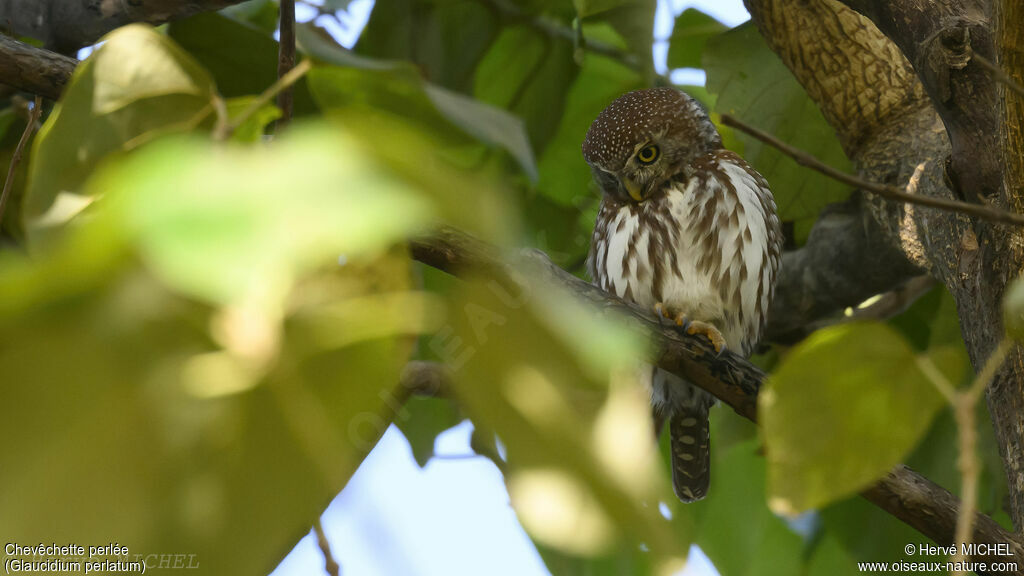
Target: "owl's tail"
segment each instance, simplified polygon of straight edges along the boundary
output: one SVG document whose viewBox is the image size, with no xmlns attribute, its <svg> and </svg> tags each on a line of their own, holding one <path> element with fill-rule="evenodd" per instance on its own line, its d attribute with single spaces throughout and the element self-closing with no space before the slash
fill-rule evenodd
<svg viewBox="0 0 1024 576">
<path fill-rule="evenodd" d="M 672 477 L 674 491 L 680 500 L 687 503 L 701 500 L 707 495 L 710 479 L 710 458 L 709 407 L 708 403 L 698 401 L 691 405 L 679 406 L 671 417 L 670 424 Z"/>
</svg>

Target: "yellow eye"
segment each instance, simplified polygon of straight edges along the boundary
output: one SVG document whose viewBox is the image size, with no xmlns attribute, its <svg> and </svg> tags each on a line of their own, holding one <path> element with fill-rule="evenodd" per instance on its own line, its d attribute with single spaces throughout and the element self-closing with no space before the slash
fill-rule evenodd
<svg viewBox="0 0 1024 576">
<path fill-rule="evenodd" d="M 657 160 L 660 154 L 659 146 L 655 145 L 650 145 L 641 149 L 637 154 L 637 158 L 641 164 L 647 165 L 651 164 Z"/>
</svg>

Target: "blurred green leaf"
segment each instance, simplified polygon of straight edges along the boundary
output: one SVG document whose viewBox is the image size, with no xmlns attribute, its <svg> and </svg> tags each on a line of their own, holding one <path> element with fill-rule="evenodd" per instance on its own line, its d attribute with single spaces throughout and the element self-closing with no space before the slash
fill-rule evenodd
<svg viewBox="0 0 1024 576">
<path fill-rule="evenodd" d="M 712 483 L 706 500 L 685 506 L 686 512 L 695 516 L 696 543 L 708 556 L 722 576 L 744 576 L 784 574 L 799 574 L 801 564 L 800 551 L 803 545 L 802 539 L 768 509 L 765 500 L 765 459 L 758 454 L 758 442 L 753 438 L 721 449 L 715 444 L 712 448 Z M 722 419 L 720 414 L 713 421 L 712 439 L 718 438 Z"/>
<path fill-rule="evenodd" d="M 368 152 L 390 170 L 392 174 L 432 199 L 438 215 L 442 221 L 500 246 L 507 246 L 517 237 L 520 223 L 520 210 L 509 202 L 507 192 L 498 181 L 478 177 L 447 162 L 441 152 L 450 142 L 438 137 L 436 132 L 419 129 L 416 124 L 373 107 L 355 106 L 344 111 L 331 113 L 334 124 L 360 140 Z"/>
<path fill-rule="evenodd" d="M 234 130 L 231 137 L 235 142 L 258 142 L 262 137 L 267 126 L 282 116 L 281 110 L 271 102 L 263 105 Z M 227 99 L 226 106 L 229 119 L 233 120 L 245 113 L 259 98 L 255 96 Z"/>
<path fill-rule="evenodd" d="M 816 546 L 812 555 L 809 559 L 807 570 L 803 573 L 809 576 L 843 576 L 861 573 L 857 568 L 856 562 L 841 545 L 836 538 L 826 535 Z M 899 546 L 899 553 L 872 556 L 870 561 L 877 561 L 900 557 L 904 544 Z M 904 542 L 914 542 L 918 537 L 914 531 Z M 861 532 L 872 532 L 872 530 L 863 530 L 864 526 L 877 526 L 874 524 L 861 524 Z"/>
<path fill-rule="evenodd" d="M 31 146 L 26 146 L 19 164 L 16 168 L 0 227 L 0 237 L 5 233 L 16 239 L 20 239 L 24 237 L 21 216 L 21 206 L 28 172 L 28 168 L 31 164 Z M 0 110 L 0 190 L 5 185 L 8 175 L 8 171 L 18 144 L 24 131 L 26 118 L 14 112 L 15 107 L 11 106 Z"/>
<path fill-rule="evenodd" d="M 250 96 L 260 94 L 276 82 L 279 45 L 272 35 L 276 28 L 277 2 L 269 2 L 273 10 L 274 23 L 270 31 L 254 27 L 217 13 L 202 13 L 185 19 L 174 21 L 168 25 L 168 35 L 191 54 L 215 79 L 219 92 L 226 98 Z M 294 114 L 298 117 L 314 113 L 317 109 L 308 90 L 306 79 L 302 78 L 293 86 Z M 252 4 L 247 2 L 236 6 L 241 9 Z"/>
<path fill-rule="evenodd" d="M 860 490 L 898 464 L 922 438 L 943 400 L 917 364 L 913 351 L 897 333 L 884 325 L 855 323 L 828 328 L 818 332 L 792 350 L 769 380 L 759 400 L 759 416 L 767 448 L 769 505 L 779 513 L 794 514 L 818 507 Z"/>
<path fill-rule="evenodd" d="M 859 497 L 852 497 L 832 504 L 823 509 L 820 515 L 828 544 L 822 543 L 827 549 L 838 543 L 844 553 L 839 555 L 837 551 L 819 550 L 816 555 L 823 557 L 814 564 L 826 563 L 828 558 L 838 556 L 846 556 L 847 561 L 855 567 L 855 561 L 887 561 L 906 557 L 903 551 L 907 543 L 917 542 L 920 536 L 914 529 L 895 519 L 869 502 Z M 870 526 L 871 530 L 864 530 L 864 526 Z M 821 570 L 820 574 L 829 574 Z"/>
<path fill-rule="evenodd" d="M 453 369 L 455 394 L 472 418 L 498 434 L 507 449 L 511 472 L 507 478 L 513 505 L 525 527 L 539 541 L 577 556 L 603 556 L 618 536 L 635 545 L 646 544 L 654 565 L 683 560 L 689 545 L 685 534 L 661 517 L 650 503 L 670 498 L 650 433 L 648 398 L 631 374 L 639 344 L 636 335 L 608 319 L 599 319 L 552 285 L 531 290 L 529 300 L 493 282 L 466 286 L 452 307 L 454 330 L 440 333 L 431 343 Z"/>
<path fill-rule="evenodd" d="M 420 467 L 425 467 L 430 460 L 435 454 L 434 449 L 437 436 L 460 423 L 461 417 L 455 405 L 448 399 L 413 397 L 406 401 L 403 408 L 395 418 L 394 422 L 408 441 L 412 450 L 413 457 Z"/>
<path fill-rule="evenodd" d="M 669 40 L 669 49 L 667 58 L 668 68 L 700 68 L 702 64 L 702 56 L 707 42 L 713 37 L 727 30 L 726 26 L 714 18 L 694 8 L 687 8 L 676 17 L 672 34 Z"/>
<path fill-rule="evenodd" d="M 293 280 L 311 267 L 342 254 L 380 248 L 426 225 L 433 213 L 429 203 L 395 179 L 385 176 L 351 139 L 345 138 L 339 131 L 293 131 L 272 150 L 223 148 L 205 139 L 161 142 L 100 173 L 88 186 L 92 194 L 106 194 L 117 216 L 136 237 L 145 260 L 166 283 L 190 295 L 213 303 L 248 302 L 272 310 L 287 292 Z"/>
<path fill-rule="evenodd" d="M 335 67 L 318 67 L 310 73 L 309 80 L 315 98 L 325 110 L 378 114 L 383 111 L 400 116 L 421 126 L 426 130 L 451 139 L 453 144 L 467 144 L 468 137 L 506 150 L 517 160 L 527 175 L 535 179 L 537 170 L 531 149 L 521 121 L 508 113 L 473 99 L 425 82 L 407 64 L 374 62 L 358 59 L 366 65 L 359 68 Z M 333 51 L 336 57 L 348 56 L 344 51 Z"/>
<path fill-rule="evenodd" d="M 0 433 L 16 444 L 6 451 L 0 473 L 0 530 L 16 541 L 118 541 L 134 554 L 192 553 L 204 573 L 268 573 L 337 493 L 391 418 L 383 401 L 382 388 L 394 382 L 403 359 L 393 338 L 368 342 L 338 350 L 296 349 L 302 334 L 286 333 L 289 348 L 252 388 L 233 394 L 209 394 L 236 377 L 246 361 L 216 348 L 206 327 L 218 321 L 209 309 L 168 293 L 148 275 L 123 267 L 95 289 L 0 321 L 0 360 L 6 369 L 0 402 L 20 408 L 0 421 Z M 51 289 L 63 282 L 59 271 L 44 278 L 40 286 Z"/>
<path fill-rule="evenodd" d="M 59 215 L 43 218 L 61 191 L 79 192 L 83 181 L 108 154 L 133 149 L 162 133 L 189 131 L 212 116 L 216 95 L 212 79 L 191 57 L 165 36 L 144 25 L 131 25 L 116 30 L 104 38 L 104 44 L 76 69 L 60 101 L 34 140 L 29 187 L 24 197 L 23 213 L 30 226 L 30 234 L 46 220 L 52 225 Z"/>
<path fill-rule="evenodd" d="M 20 410 L 0 420 L 0 434 L 16 443 L 0 465 L 0 531 L 19 541 L 119 541 L 135 553 L 189 552 L 208 573 L 268 573 L 337 493 L 394 417 L 392 393 L 417 335 L 438 330 L 441 316 L 436 298 L 411 290 L 409 254 L 387 246 L 431 215 L 430 200 L 394 178 L 340 130 L 312 131 L 296 125 L 270 148 L 215 145 L 206 139 L 167 138 L 109 164 L 86 186 L 99 198 L 91 216 L 30 258 L 0 254 L 0 358 L 5 372 L 0 403 Z M 271 311 L 257 307 L 266 291 L 281 293 Z"/>
<path fill-rule="evenodd" d="M 15 119 L 15 115 L 13 105 L 0 110 L 0 140 L 7 140 L 8 130 L 13 124 Z M 4 174 L 5 178 L 6 174 Z"/>
<path fill-rule="evenodd" d="M 1011 337 L 1019 341 L 1024 341 L 1024 278 L 1018 278 L 1011 283 L 1007 289 L 1003 304 L 1004 316 L 1004 323 L 1007 334 Z"/>
<path fill-rule="evenodd" d="M 850 164 L 840 146 L 833 130 L 790 72 L 770 49 L 752 24 L 747 23 L 708 40 L 702 61 L 707 72 L 707 89 L 718 97 L 713 111 L 722 114 L 729 113 L 747 123 L 773 134 L 790 145 L 813 152 L 818 159 L 841 170 L 849 171 Z M 799 166 L 774 149 L 748 137 L 739 135 L 744 144 L 744 156 L 768 181 L 775 197 L 781 219 L 795 222 L 798 242 L 803 243 L 812 224 L 826 205 L 845 199 L 849 193 L 848 187 L 824 176 Z"/>
<path fill-rule="evenodd" d="M 646 575 L 655 573 L 649 554 L 642 550 L 639 546 L 623 544 L 603 555 L 594 557 L 574 555 L 554 547 L 546 546 L 540 542 L 535 542 L 537 549 L 550 573 L 559 576 L 581 575 L 594 576 Z"/>
</svg>

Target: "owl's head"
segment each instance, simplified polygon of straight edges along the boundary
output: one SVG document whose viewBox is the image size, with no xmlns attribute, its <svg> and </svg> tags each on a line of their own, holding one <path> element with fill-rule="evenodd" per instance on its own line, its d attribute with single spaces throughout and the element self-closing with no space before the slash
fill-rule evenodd
<svg viewBox="0 0 1024 576">
<path fill-rule="evenodd" d="M 693 160 L 722 146 L 721 139 L 703 107 L 695 100 L 683 92 L 673 88 L 655 88 L 630 92 L 618 98 L 602 111 L 589 128 L 582 146 L 583 154 L 604 194 L 612 196 L 622 202 L 642 202 L 658 192 L 672 178 L 687 175 Z"/>
</svg>

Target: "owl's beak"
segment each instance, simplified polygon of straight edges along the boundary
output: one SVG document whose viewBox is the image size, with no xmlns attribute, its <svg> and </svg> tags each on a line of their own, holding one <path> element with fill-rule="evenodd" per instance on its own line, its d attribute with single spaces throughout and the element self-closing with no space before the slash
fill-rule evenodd
<svg viewBox="0 0 1024 576">
<path fill-rule="evenodd" d="M 627 176 L 623 176 L 620 181 L 628 193 L 631 198 L 638 202 L 643 201 L 643 186 Z"/>
</svg>

